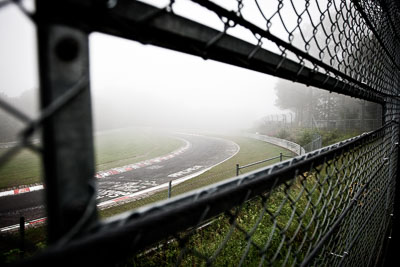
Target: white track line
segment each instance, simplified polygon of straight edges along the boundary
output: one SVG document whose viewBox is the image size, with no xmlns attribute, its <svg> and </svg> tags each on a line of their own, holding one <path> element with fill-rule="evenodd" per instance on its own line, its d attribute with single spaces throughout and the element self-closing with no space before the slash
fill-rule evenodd
<svg viewBox="0 0 400 267">
<path fill-rule="evenodd" d="M 44 223 L 47 219 L 47 217 L 43 217 L 43 218 L 36 219 L 31 221 L 25 222 L 25 227 L 30 227 L 36 225 L 38 225 Z M 5 232 L 19 229 L 20 225 L 18 224 L 9 226 L 6 227 L 0 228 L 0 232 Z"/>
<path fill-rule="evenodd" d="M 37 185 L 33 186 L 20 188 L 6 191 L 0 192 L 0 197 L 8 196 L 11 195 L 15 195 L 29 192 L 36 191 L 44 189 L 44 187 L 41 183 L 41 185 Z"/>
</svg>

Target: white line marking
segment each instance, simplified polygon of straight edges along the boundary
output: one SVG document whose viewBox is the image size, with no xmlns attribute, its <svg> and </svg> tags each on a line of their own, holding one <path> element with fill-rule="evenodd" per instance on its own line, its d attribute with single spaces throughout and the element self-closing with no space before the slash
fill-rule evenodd
<svg viewBox="0 0 400 267">
<path fill-rule="evenodd" d="M 190 173 L 197 170 L 202 168 L 204 166 L 197 165 L 192 167 L 191 167 L 181 171 L 168 175 L 168 177 L 176 178 Z"/>
<path fill-rule="evenodd" d="M 25 222 L 25 227 L 28 227 L 33 226 L 37 224 L 44 223 L 47 219 L 47 217 L 42 217 L 44 218 L 35 219 L 31 221 Z M 18 224 L 9 226 L 1 228 L 0 227 L 0 232 L 5 232 L 17 229 L 19 229 L 20 225 Z"/>
</svg>

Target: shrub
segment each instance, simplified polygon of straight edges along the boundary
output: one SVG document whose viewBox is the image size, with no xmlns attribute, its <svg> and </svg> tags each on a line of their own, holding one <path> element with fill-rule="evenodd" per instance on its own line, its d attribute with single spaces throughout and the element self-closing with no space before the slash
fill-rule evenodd
<svg viewBox="0 0 400 267">
<path fill-rule="evenodd" d="M 312 129 L 301 129 L 298 133 L 296 139 L 296 143 L 302 146 L 304 146 L 308 144 L 313 141 L 314 136 L 317 132 L 316 130 Z"/>
<path fill-rule="evenodd" d="M 290 133 L 285 129 L 283 128 L 277 133 L 277 137 L 282 139 L 286 139 L 286 140 L 290 137 Z"/>
</svg>

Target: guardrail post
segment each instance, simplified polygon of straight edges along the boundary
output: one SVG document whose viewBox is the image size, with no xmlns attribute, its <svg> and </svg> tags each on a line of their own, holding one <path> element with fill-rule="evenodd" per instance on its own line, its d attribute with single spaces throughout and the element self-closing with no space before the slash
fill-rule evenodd
<svg viewBox="0 0 400 267">
<path fill-rule="evenodd" d="M 280 162 L 282 162 L 283 158 L 282 151 L 280 154 Z"/>
<path fill-rule="evenodd" d="M 239 164 L 236 164 L 236 176 L 239 176 L 239 171 L 240 169 Z"/>
<path fill-rule="evenodd" d="M 172 186 L 172 181 L 173 180 L 169 181 L 168 192 L 168 198 L 171 198 Z"/>
<path fill-rule="evenodd" d="M 42 135 L 44 174 L 48 221 L 48 239 L 50 244 L 55 243 L 72 230 L 79 223 L 81 228 L 74 234 L 78 235 L 85 228 L 97 220 L 97 210 L 94 192 L 94 161 L 91 102 L 89 79 L 89 56 L 88 33 L 82 30 L 59 23 L 58 15 L 70 12 L 69 1 L 59 1 L 37 0 L 36 6 L 39 60 L 40 92 L 42 114 L 45 113 L 47 117 L 42 121 Z"/>
</svg>

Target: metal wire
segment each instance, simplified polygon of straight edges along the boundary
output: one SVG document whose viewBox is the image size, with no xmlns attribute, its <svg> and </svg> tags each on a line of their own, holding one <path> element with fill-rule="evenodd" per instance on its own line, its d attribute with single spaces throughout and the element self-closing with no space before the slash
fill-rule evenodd
<svg viewBox="0 0 400 267">
<path fill-rule="evenodd" d="M 249 2 L 238 0 L 232 1 L 234 8 L 230 10 L 212 1 L 204 0 L 190 0 L 220 18 L 223 31 L 217 31 L 174 14 L 175 0 L 162 9 L 134 1 L 120 0 L 102 9 L 95 5 L 92 16 L 81 16 L 91 7 L 89 1 L 85 4 L 64 0 L 64 4 L 71 10 L 77 10 L 73 20 L 66 11 L 54 9 L 54 16 L 64 24 L 82 27 L 88 32 L 96 30 L 162 46 L 206 58 L 210 58 L 306 84 L 319 84 L 320 88 L 382 103 L 384 126 L 379 129 L 328 147 L 323 148 L 198 190 L 115 217 L 89 227 L 85 224 L 92 211 L 89 207 L 73 229 L 42 254 L 23 263 L 29 265 L 56 261 L 68 264 L 75 261 L 88 262 L 118 261 L 127 256 L 134 265 L 174 265 L 305 266 L 371 265 L 382 257 L 386 231 L 390 230 L 398 171 L 400 106 L 398 97 L 400 93 L 400 33 L 399 6 L 395 1 L 341 0 L 312 1 L 276 0 L 267 5 L 261 1 L 254 1 L 256 13 L 263 21 L 263 25 L 256 24 L 247 13 Z M 29 137 L 43 126 L 43 122 L 56 114 L 83 92 L 89 81 L 89 77 L 83 77 L 62 96 L 49 105 L 35 121 L 1 100 L 0 108 L 24 122 L 27 127 L 20 133 L 18 146 L 9 150 L 0 157 L 0 166 L 23 147 L 30 147 L 40 153 L 41 149 L 30 144 Z M 242 27 L 254 37 L 253 44 L 230 35 L 236 27 Z M 14 0 L 0 3 L 1 8 Z M 290 22 L 288 16 L 295 17 L 295 23 Z M 75 255 L 85 255 L 84 259 L 80 258 Z"/>
</svg>

